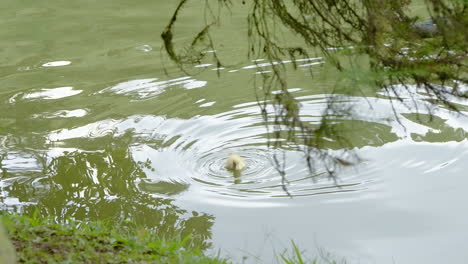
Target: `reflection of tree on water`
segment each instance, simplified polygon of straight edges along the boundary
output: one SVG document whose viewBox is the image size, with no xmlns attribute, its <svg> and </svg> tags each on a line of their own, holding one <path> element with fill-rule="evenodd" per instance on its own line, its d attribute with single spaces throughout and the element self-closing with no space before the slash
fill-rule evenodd
<svg viewBox="0 0 468 264">
<path fill-rule="evenodd" d="M 220 52 L 206 53 L 206 50 L 218 51 L 222 45 L 216 32 L 227 27 L 223 20 L 225 16 L 222 10 L 231 11 L 245 16 L 248 59 L 262 59 L 261 67 L 268 66 L 269 70 L 256 75 L 262 86 L 254 84 L 265 123 L 274 126 L 270 146 L 277 149 L 292 147 L 304 152 L 307 163 L 312 173 L 317 165 L 315 161 L 326 161 L 330 176 L 334 176 L 335 166 L 350 165 L 359 157 L 354 157 L 344 162 L 343 158 L 327 151 L 328 139 L 334 139 L 333 147 L 347 150 L 352 143 L 339 128 L 348 128 L 349 124 L 333 125 L 344 119 L 354 120 L 356 116 L 347 105 L 340 102 L 340 96 L 330 96 L 326 98 L 327 107 L 322 113 L 319 120 L 312 123 L 301 112 L 301 102 L 290 91 L 291 85 L 288 80 L 288 72 L 299 69 L 298 61 L 324 59 L 329 69 L 334 69 L 336 84 L 327 88 L 326 93 L 332 95 L 342 95 L 373 96 L 382 90 L 387 95 L 391 104 L 402 102 L 407 99 L 395 89 L 401 85 L 407 92 L 414 83 L 440 105 L 455 112 L 462 110 L 451 98 L 468 99 L 464 86 L 468 81 L 466 72 L 468 11 L 468 1 L 429 0 L 425 1 L 395 0 L 354 1 L 306 0 L 287 1 L 281 0 L 264 0 L 242 1 L 242 5 L 228 0 L 206 1 L 206 10 L 221 10 L 217 12 L 207 12 L 203 18 L 204 26 L 181 48 L 175 46 L 181 44 L 181 39 L 177 38 L 176 25 L 184 23 L 183 14 L 191 0 L 179 0 L 179 4 L 161 35 L 167 56 L 184 70 L 190 66 L 210 61 L 218 67 L 225 66 Z M 275 158 L 275 164 L 284 179 L 285 171 L 280 158 Z M 424 18 L 415 13 L 418 4 L 427 10 Z M 311 82 L 320 77 L 310 70 Z M 418 112 L 418 104 L 406 104 Z M 358 139 L 360 145 L 372 140 Z M 410 93 L 410 99 L 414 101 L 415 95 Z M 287 67 L 286 63 L 292 63 L 294 67 Z M 351 155 L 356 153 L 347 151 Z"/>
<path fill-rule="evenodd" d="M 27 179 L 28 183 L 16 181 L 2 189 L 7 192 L 9 197 L 20 197 L 22 203 L 32 202 L 37 205 L 26 205 L 22 207 L 25 214 L 33 214 L 37 209 L 41 217 L 51 216 L 59 220 L 63 220 L 68 217 L 80 220 L 99 220 L 122 221 L 149 228 L 155 228 L 157 233 L 163 237 L 169 237 L 180 234 L 183 238 L 191 233 L 193 242 L 203 247 L 211 246 L 206 240 L 211 238 L 210 228 L 213 224 L 213 217 L 205 214 L 190 213 L 172 204 L 172 200 L 152 197 L 150 194 L 140 191 L 137 185 L 138 181 L 146 177 L 143 168 L 149 165 L 135 163 L 127 145 L 117 144 L 109 144 L 104 150 L 88 152 L 76 151 L 66 152 L 62 155 L 52 159 L 44 168 L 45 178 Z"/>
</svg>

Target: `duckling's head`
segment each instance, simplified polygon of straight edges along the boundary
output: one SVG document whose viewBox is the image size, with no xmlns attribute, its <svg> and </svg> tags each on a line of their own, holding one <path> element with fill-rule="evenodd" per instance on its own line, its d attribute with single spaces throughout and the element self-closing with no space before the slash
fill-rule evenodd
<svg viewBox="0 0 468 264">
<path fill-rule="evenodd" d="M 225 168 L 232 171 L 240 171 L 244 169 L 246 165 L 245 164 L 244 159 L 240 156 L 236 154 L 231 154 L 227 159 L 226 161 Z"/>
</svg>

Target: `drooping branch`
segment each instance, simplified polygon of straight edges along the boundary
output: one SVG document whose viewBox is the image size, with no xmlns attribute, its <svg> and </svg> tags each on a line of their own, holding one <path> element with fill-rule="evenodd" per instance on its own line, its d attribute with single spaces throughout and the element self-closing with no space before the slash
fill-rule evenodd
<svg viewBox="0 0 468 264">
<path fill-rule="evenodd" d="M 314 160 L 318 159 L 330 161 L 329 174 L 333 175 L 333 164 L 341 166 L 351 165 L 348 161 L 332 155 L 324 148 L 324 138 L 333 138 L 344 146 L 349 145 L 346 138 L 329 123 L 338 116 L 347 116 L 352 112 L 341 104 L 335 102 L 336 96 L 330 96 L 320 121 L 313 124 L 303 121 L 300 114 L 300 102 L 288 91 L 287 68 L 281 61 L 288 57 L 294 64 L 298 57 L 308 58 L 310 53 L 318 53 L 339 70 L 344 71 L 361 67 L 376 88 L 397 96 L 396 100 L 402 100 L 391 84 L 415 84 L 423 88 L 439 102 L 453 110 L 458 111 L 457 105 L 452 103 L 448 95 L 467 98 L 468 94 L 458 89 L 460 83 L 468 83 L 467 69 L 468 41 L 468 2 L 461 0 L 425 0 L 429 18 L 423 21 L 411 12 L 412 0 L 251 0 L 247 16 L 249 47 L 249 56 L 266 58 L 272 65 L 272 74 L 262 76 L 263 90 L 257 96 L 266 124 L 273 124 L 272 136 L 286 140 L 271 140 L 272 147 L 281 148 L 288 142 L 295 142 L 297 149 L 305 151 L 309 168 L 314 169 Z M 172 35 L 174 25 L 182 7 L 189 0 L 181 0 L 170 22 L 162 34 L 167 54 L 173 61 L 180 64 L 193 62 L 193 47 L 209 33 L 214 24 L 209 22 L 196 36 L 186 52 L 182 54 L 175 52 Z M 353 62 L 357 57 L 366 58 L 368 65 L 363 66 Z M 225 0 L 214 0 L 221 6 L 232 2 Z M 285 35 L 294 39 L 292 43 L 283 39 Z M 267 109 L 269 105 L 273 106 L 273 113 L 268 113 Z M 361 92 L 357 89 L 348 89 L 348 93 Z M 343 57 L 349 57 L 348 63 L 343 63 Z M 214 49 L 214 44 L 209 37 L 209 45 Z M 444 89 L 445 85 L 449 85 L 453 89 Z M 219 65 L 219 58 L 215 57 Z M 276 90 L 280 93 L 271 93 Z"/>
</svg>

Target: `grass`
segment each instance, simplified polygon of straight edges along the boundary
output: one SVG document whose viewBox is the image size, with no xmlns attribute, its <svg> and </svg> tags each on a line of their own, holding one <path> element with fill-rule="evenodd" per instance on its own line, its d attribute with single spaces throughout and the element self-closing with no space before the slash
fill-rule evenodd
<svg viewBox="0 0 468 264">
<path fill-rule="evenodd" d="M 188 263 L 226 264 L 231 262 L 218 256 L 206 256 L 201 249 L 193 244 L 190 236 L 181 239 L 176 237 L 168 238 L 162 238 L 155 235 L 156 231 L 137 227 L 123 223 L 119 224 L 101 221 L 82 222 L 74 220 L 68 220 L 64 223 L 56 223 L 52 218 L 46 219 L 42 218 L 17 215 L 4 215 L 0 215 L 1 222 L 7 232 L 9 239 L 5 237 L 4 231 L 0 223 L 0 264 L 16 263 L 14 249 L 16 249 L 16 262 L 21 263 L 102 263 L 134 263 L 143 264 L 148 263 L 181 264 Z M 279 254 L 277 263 L 292 264 L 301 264 L 305 263 L 318 264 L 319 260 L 305 261 L 297 245 L 292 241 L 292 250 Z M 321 256 L 320 263 L 338 264 L 327 256 Z"/>
<path fill-rule="evenodd" d="M 89 222 L 85 223 L 69 220 L 65 223 L 57 224 L 51 219 L 43 219 L 32 217 L 13 215 L 7 215 L 2 217 L 3 224 L 7 231 L 13 245 L 16 249 L 16 258 L 19 263 L 178 263 L 227 263 L 227 261 L 218 257 L 205 256 L 202 250 L 191 245 L 189 236 L 181 239 L 175 238 L 165 239 L 157 236 L 151 230 L 134 228 L 113 223 L 97 222 Z"/>
</svg>

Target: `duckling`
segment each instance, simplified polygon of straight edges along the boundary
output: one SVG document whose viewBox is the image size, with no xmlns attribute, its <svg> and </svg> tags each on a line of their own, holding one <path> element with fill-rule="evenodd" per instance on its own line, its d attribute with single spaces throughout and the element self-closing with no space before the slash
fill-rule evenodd
<svg viewBox="0 0 468 264">
<path fill-rule="evenodd" d="M 231 154 L 227 159 L 226 161 L 225 168 L 232 171 L 240 171 L 245 168 L 245 163 L 243 158 L 236 154 Z"/>
</svg>

